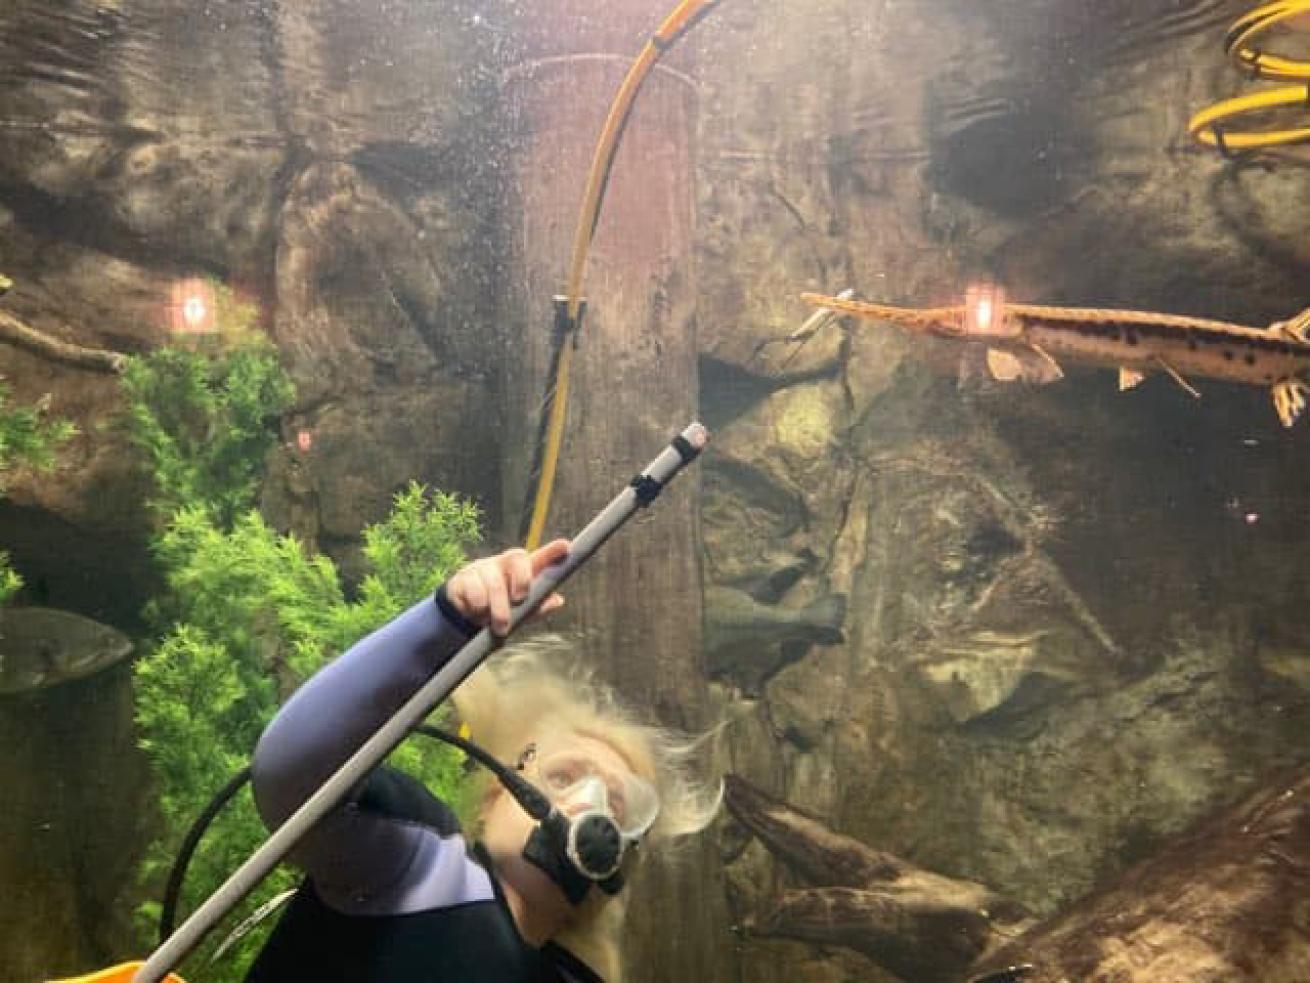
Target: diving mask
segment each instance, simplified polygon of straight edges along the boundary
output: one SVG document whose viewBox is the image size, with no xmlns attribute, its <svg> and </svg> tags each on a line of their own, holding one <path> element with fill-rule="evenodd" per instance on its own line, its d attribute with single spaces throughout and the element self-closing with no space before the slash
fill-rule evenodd
<svg viewBox="0 0 1310 983">
<path fill-rule="evenodd" d="M 549 798 L 552 809 L 529 840 L 523 855 L 551 875 L 575 904 L 583 898 L 593 883 L 612 895 L 622 887 L 621 865 L 627 853 L 655 823 L 659 809 L 658 793 L 651 784 L 626 770 L 609 769 L 578 748 L 540 748 L 530 744 L 520 758 L 517 770 Z"/>
<path fill-rule="evenodd" d="M 584 813 L 603 812 L 610 816 L 621 833 L 628 839 L 636 840 L 649 831 L 659 814 L 659 797 L 654 785 L 627 770 L 606 768 L 580 748 L 529 745 L 520 759 L 520 770 L 541 789 L 560 810 L 571 817 Z"/>
</svg>

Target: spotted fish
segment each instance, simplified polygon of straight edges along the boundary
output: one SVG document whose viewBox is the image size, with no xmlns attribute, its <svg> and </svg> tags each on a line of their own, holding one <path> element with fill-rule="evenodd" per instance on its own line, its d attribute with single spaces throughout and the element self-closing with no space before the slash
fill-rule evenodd
<svg viewBox="0 0 1310 983">
<path fill-rule="evenodd" d="M 938 308 L 906 308 L 806 293 L 802 298 L 811 305 L 868 320 L 892 323 L 913 331 L 985 345 L 989 372 L 1000 382 L 1051 383 L 1063 377 L 1060 360 L 1118 368 L 1120 390 L 1133 388 L 1154 372 L 1168 375 L 1193 396 L 1200 395 L 1187 376 L 1269 387 L 1282 425 L 1291 427 L 1304 412 L 1310 399 L 1310 309 L 1264 330 L 1215 320 L 1139 311 L 1008 304 L 997 288 L 972 288 L 964 305 Z"/>
</svg>

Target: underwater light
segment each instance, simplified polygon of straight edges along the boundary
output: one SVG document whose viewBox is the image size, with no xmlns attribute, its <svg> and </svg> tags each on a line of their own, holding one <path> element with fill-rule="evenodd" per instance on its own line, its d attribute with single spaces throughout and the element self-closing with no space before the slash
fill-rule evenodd
<svg viewBox="0 0 1310 983">
<path fill-rule="evenodd" d="M 171 289 L 170 326 L 173 333 L 186 334 L 210 334 L 217 330 L 215 311 L 216 304 L 214 290 L 211 284 L 201 278 L 187 278 L 174 283 Z"/>
<path fill-rule="evenodd" d="M 1004 290 L 995 284 L 981 283 L 969 286 L 966 292 L 965 312 L 966 316 L 966 328 L 968 333 L 993 333 L 1001 320 L 1004 307 Z"/>
<path fill-rule="evenodd" d="M 203 323 L 208 311 L 203 299 L 197 296 L 190 296 L 184 301 L 183 310 L 183 317 L 188 326 L 195 327 Z"/>
</svg>

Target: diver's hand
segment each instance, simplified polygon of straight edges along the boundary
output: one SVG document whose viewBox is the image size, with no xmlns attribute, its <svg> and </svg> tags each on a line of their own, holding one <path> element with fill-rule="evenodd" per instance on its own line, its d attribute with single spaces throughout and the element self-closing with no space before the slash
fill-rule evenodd
<svg viewBox="0 0 1310 983">
<path fill-rule="evenodd" d="M 450 578 L 446 585 L 446 597 L 461 615 L 480 627 L 489 626 L 494 634 L 502 636 L 508 633 L 511 607 L 526 599 L 532 580 L 545 568 L 566 558 L 570 543 L 565 539 L 558 539 L 531 552 L 518 548 L 508 550 L 498 555 L 469 563 Z M 557 593 L 551 593 L 538 608 L 536 615 L 548 614 L 564 605 L 564 598 Z"/>
</svg>

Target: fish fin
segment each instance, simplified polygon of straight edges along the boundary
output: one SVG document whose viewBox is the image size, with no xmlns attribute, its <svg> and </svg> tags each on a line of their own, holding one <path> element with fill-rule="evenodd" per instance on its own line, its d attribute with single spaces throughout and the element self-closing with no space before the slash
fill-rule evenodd
<svg viewBox="0 0 1310 983">
<path fill-rule="evenodd" d="M 1305 410 L 1307 405 L 1307 398 L 1310 394 L 1310 386 L 1300 380 L 1288 379 L 1274 385 L 1272 392 L 1276 410 L 1284 427 L 1292 427 Z"/>
<path fill-rule="evenodd" d="M 1055 358 L 1038 345 L 1030 342 L 1029 346 L 1047 365 L 1046 374 L 1039 381 L 1043 383 L 1048 383 L 1061 380 L 1064 376 L 1063 370 Z"/>
<path fill-rule="evenodd" d="M 1157 356 L 1156 360 L 1166 373 L 1182 388 L 1190 395 L 1197 399 L 1201 398 L 1201 393 L 1193 386 L 1171 365 L 1163 359 Z"/>
<path fill-rule="evenodd" d="M 993 378 L 1001 382 L 1013 382 L 1018 381 L 1036 384 L 1046 384 L 1058 381 L 1064 376 L 1057 362 L 1042 350 L 1033 346 L 1031 350 L 1007 351 L 990 347 L 987 352 L 987 366 Z"/>
<path fill-rule="evenodd" d="M 1288 320 L 1271 325 L 1270 330 L 1290 340 L 1302 343 L 1310 343 L 1310 308 Z"/>
<path fill-rule="evenodd" d="M 1013 382 L 1021 379 L 1023 370 L 1019 358 L 1012 353 L 989 347 L 987 351 L 987 366 L 993 378 L 1001 382 Z"/>
<path fill-rule="evenodd" d="M 1120 367 L 1118 379 L 1119 390 L 1122 392 L 1134 388 L 1143 382 L 1147 375 L 1139 370 L 1124 367 Z"/>
</svg>

